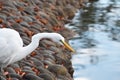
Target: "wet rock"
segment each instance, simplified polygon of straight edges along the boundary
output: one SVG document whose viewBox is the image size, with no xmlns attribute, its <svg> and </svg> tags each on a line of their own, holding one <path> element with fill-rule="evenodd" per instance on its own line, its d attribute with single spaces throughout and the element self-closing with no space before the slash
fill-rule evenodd
<svg viewBox="0 0 120 80">
<path fill-rule="evenodd" d="M 72 66 L 69 66 L 73 64 L 71 62 L 68 58 L 67 60 L 64 60 L 63 64 L 68 70 L 68 71 L 73 78 L 73 76 L 74 70 Z"/>
<path fill-rule="evenodd" d="M 43 54 L 45 58 L 49 58 L 53 60 L 54 61 L 56 61 L 55 57 L 51 54 L 52 55 L 44 54 Z"/>
<path fill-rule="evenodd" d="M 50 50 L 56 53 L 60 53 L 61 51 L 62 50 L 54 46 L 52 46 L 48 48 L 50 49 Z"/>
<path fill-rule="evenodd" d="M 59 23 L 58 20 L 57 20 L 55 15 L 54 15 L 52 16 L 51 17 L 49 21 L 50 23 L 54 28 L 54 26 L 58 26 Z"/>
<path fill-rule="evenodd" d="M 12 26 L 14 29 L 20 32 L 22 31 L 22 26 L 18 23 L 13 23 Z"/>
<path fill-rule="evenodd" d="M 6 68 L 6 70 L 8 73 L 12 73 L 16 74 L 15 70 L 11 67 L 7 67 L 9 68 Z"/>
<path fill-rule="evenodd" d="M 50 65 L 55 64 L 55 61 L 51 60 L 53 59 L 48 58 L 43 61 L 44 64 L 49 66 Z"/>
<path fill-rule="evenodd" d="M 36 28 L 37 25 L 32 25 L 30 29 L 32 31 L 36 34 L 39 33 L 41 28 L 40 29 L 40 25 L 39 24 L 39 29 Z"/>
<path fill-rule="evenodd" d="M 25 13 L 29 15 L 33 15 L 34 13 L 34 11 L 32 7 L 26 7 L 24 10 Z"/>
<path fill-rule="evenodd" d="M 7 16 L 3 14 L 0 14 L 0 19 L 4 21 L 1 22 L 6 21 Z"/>
<path fill-rule="evenodd" d="M 32 61 L 33 64 L 38 67 L 39 66 L 45 67 L 44 66 L 44 64 L 39 60 L 35 58 L 30 58 L 29 62 L 30 61 Z"/>
<path fill-rule="evenodd" d="M 23 72 L 27 73 L 25 74 L 31 73 L 32 74 L 36 74 L 32 69 L 32 67 L 27 66 L 23 66 L 22 71 Z"/>
<path fill-rule="evenodd" d="M 53 54 L 56 53 L 50 50 L 43 50 L 43 53 L 46 54 Z"/>
<path fill-rule="evenodd" d="M 17 61 L 16 63 L 12 64 L 11 64 L 8 66 L 14 68 L 12 69 L 16 68 L 20 68 L 19 64 L 18 63 Z"/>
<path fill-rule="evenodd" d="M 55 43 L 47 40 L 43 40 L 41 41 L 42 45 L 44 45 L 46 47 L 52 46 L 56 46 Z"/>
<path fill-rule="evenodd" d="M 72 19 L 74 16 L 75 11 L 76 12 L 73 6 L 69 5 L 68 5 L 63 9 L 64 11 L 66 16 L 68 16 L 68 19 Z"/>
<path fill-rule="evenodd" d="M 32 70 L 31 67 L 27 66 L 23 66 L 23 70 Z"/>
<path fill-rule="evenodd" d="M 41 61 L 44 60 L 44 56 L 40 53 L 40 54 L 34 56 L 34 58 L 35 58 Z"/>
<path fill-rule="evenodd" d="M 42 67 L 37 67 L 38 70 L 42 73 L 47 73 L 51 74 L 48 70 Z"/>
<path fill-rule="evenodd" d="M 23 79 L 28 80 L 45 80 L 33 74 L 29 73 L 27 75 L 26 73 L 23 77 Z"/>
<path fill-rule="evenodd" d="M 64 35 L 65 38 L 69 40 L 69 39 L 73 38 L 71 37 L 74 36 L 76 33 L 75 32 L 68 29 L 63 28 L 65 29 L 64 30 L 58 32 L 63 35 Z M 70 33 L 72 34 L 69 34 Z"/>
<path fill-rule="evenodd" d="M 33 22 L 33 19 L 29 16 L 22 16 L 22 19 L 26 22 Z"/>
<path fill-rule="evenodd" d="M 65 76 L 63 76 L 59 75 L 58 78 L 58 80 L 73 80 L 71 77 L 71 79 Z"/>
<path fill-rule="evenodd" d="M 30 74 L 28 73 L 36 75 L 36 73 L 34 71 L 30 70 L 21 70 L 26 73 L 24 74 Z"/>
<path fill-rule="evenodd" d="M 55 55 L 55 56 L 57 60 L 59 61 L 66 60 L 67 59 L 67 55 L 66 57 L 65 53 L 61 52 Z M 57 58 L 58 58 L 59 59 L 57 59 Z"/>
<path fill-rule="evenodd" d="M 10 2 L 10 0 L 4 1 L 6 0 L 0 0 L 0 3 L 5 4 Z"/>
<path fill-rule="evenodd" d="M 23 43 L 24 41 L 25 45 L 28 45 L 30 43 L 30 39 L 28 37 L 24 36 L 22 37 L 23 39 Z M 24 34 L 22 35 L 26 35 L 28 34 Z"/>
<path fill-rule="evenodd" d="M 53 73 L 52 73 L 48 70 L 45 68 L 41 67 L 37 67 L 37 68 L 40 72 L 39 76 L 40 75 L 43 74 L 47 74 L 54 78 L 55 78 L 55 74 L 54 76 Z"/>
<path fill-rule="evenodd" d="M 26 27 L 30 27 L 30 25 L 26 22 L 21 22 L 20 25 Z"/>
<path fill-rule="evenodd" d="M 20 61 L 20 65 L 25 66 L 35 67 L 34 66 L 34 64 L 30 63 L 31 62 L 23 61 L 24 60 Z"/>
<path fill-rule="evenodd" d="M 63 7 L 65 4 L 64 5 L 65 1 L 61 2 L 62 1 L 56 1 L 56 5 L 59 6 Z"/>
<path fill-rule="evenodd" d="M 19 75 L 15 73 L 10 73 L 7 75 L 9 79 L 9 77 L 13 78 L 16 78 L 20 80 L 22 80 L 22 77 Z"/>
<path fill-rule="evenodd" d="M 54 80 L 56 79 L 52 76 L 46 73 L 42 73 L 44 74 L 40 74 L 39 77 L 43 78 L 45 80 Z"/>
<path fill-rule="evenodd" d="M 64 77 L 67 73 L 67 70 L 64 66 L 60 65 L 50 65 L 49 67 L 48 65 L 48 70 L 56 75 L 64 75 Z"/>
</svg>

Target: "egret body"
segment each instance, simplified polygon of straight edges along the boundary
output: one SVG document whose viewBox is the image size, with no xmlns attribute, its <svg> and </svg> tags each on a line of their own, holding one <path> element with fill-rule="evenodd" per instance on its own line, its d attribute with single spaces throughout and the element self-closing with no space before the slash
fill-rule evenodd
<svg viewBox="0 0 120 80">
<path fill-rule="evenodd" d="M 65 41 L 64 37 L 61 35 L 57 33 L 39 33 L 32 36 L 32 39 L 30 44 L 24 47 L 23 46 L 23 41 L 20 36 L 18 32 L 12 29 L 6 28 L 1 28 L 0 31 L 0 68 L 6 67 L 6 66 L 10 64 L 18 61 L 24 58 L 37 48 L 39 44 L 39 41 L 43 38 L 48 38 L 54 41 L 55 42 L 59 43 L 63 45 L 67 48 L 72 51 L 74 51 Z"/>
</svg>

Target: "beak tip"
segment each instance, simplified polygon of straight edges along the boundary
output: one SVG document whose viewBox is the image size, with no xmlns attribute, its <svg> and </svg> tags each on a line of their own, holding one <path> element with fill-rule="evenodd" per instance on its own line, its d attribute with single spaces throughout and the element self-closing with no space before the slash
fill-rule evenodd
<svg viewBox="0 0 120 80">
<path fill-rule="evenodd" d="M 75 53 L 75 50 L 72 50 L 73 53 Z"/>
<path fill-rule="evenodd" d="M 70 50 L 70 51 L 75 53 L 75 50 L 69 45 L 64 41 L 62 41 L 62 42 L 66 48 Z"/>
</svg>

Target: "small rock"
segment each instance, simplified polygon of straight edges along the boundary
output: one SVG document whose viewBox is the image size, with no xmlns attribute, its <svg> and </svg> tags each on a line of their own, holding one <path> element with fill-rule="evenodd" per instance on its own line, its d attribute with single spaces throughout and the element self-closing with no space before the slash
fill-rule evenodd
<svg viewBox="0 0 120 80">
<path fill-rule="evenodd" d="M 67 70 L 64 66 L 60 65 L 50 65 L 49 67 L 48 65 L 48 70 L 53 73 L 57 75 L 66 75 L 67 74 Z"/>
<path fill-rule="evenodd" d="M 45 80 L 55 80 L 54 77 L 46 73 L 42 73 L 44 74 L 40 74 L 39 77 L 43 78 Z"/>
<path fill-rule="evenodd" d="M 19 75 L 15 73 L 10 73 L 7 75 L 9 79 L 9 77 L 13 78 L 16 78 L 20 80 L 22 80 L 22 77 Z"/>
<path fill-rule="evenodd" d="M 16 74 L 15 70 L 11 67 L 8 67 L 4 70 L 7 71 L 8 73 L 12 73 Z"/>
<path fill-rule="evenodd" d="M 29 74 L 25 74 L 23 77 L 23 79 L 28 80 L 45 80 L 39 77 L 34 74 L 28 73 Z"/>
</svg>

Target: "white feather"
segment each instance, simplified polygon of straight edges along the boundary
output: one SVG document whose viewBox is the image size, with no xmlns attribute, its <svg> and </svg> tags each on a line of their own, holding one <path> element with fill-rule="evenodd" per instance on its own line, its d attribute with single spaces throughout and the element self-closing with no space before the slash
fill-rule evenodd
<svg viewBox="0 0 120 80">
<path fill-rule="evenodd" d="M 32 39 L 31 43 L 27 46 L 23 47 L 23 42 L 18 32 L 12 29 L 5 28 L 1 28 L 3 29 L 0 29 L 0 67 L 4 67 L 10 64 L 20 60 L 27 56 L 29 54 L 38 47 L 39 44 L 39 40 L 43 38 L 49 38 L 56 42 L 59 42 L 60 44 L 60 40 L 64 40 L 64 36 L 63 38 L 60 34 L 56 33 L 39 33 L 33 36 Z"/>
</svg>

